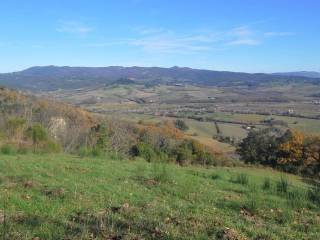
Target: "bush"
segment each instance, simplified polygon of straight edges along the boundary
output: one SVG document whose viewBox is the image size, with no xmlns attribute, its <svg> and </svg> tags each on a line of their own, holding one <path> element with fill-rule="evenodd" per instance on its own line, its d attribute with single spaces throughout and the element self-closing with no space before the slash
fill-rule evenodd
<svg viewBox="0 0 320 240">
<path fill-rule="evenodd" d="M 52 140 L 49 140 L 45 142 L 42 148 L 43 152 L 48 153 L 57 153 L 61 151 L 61 147 L 60 144 Z"/>
<path fill-rule="evenodd" d="M 139 156 L 143 158 L 149 162 L 156 159 L 157 158 L 157 154 L 155 152 L 152 148 L 152 147 L 145 143 L 138 143 L 137 145 L 133 146 L 132 151 L 131 149 L 131 154 L 134 156 Z"/>
<path fill-rule="evenodd" d="M 15 146 L 8 144 L 6 144 L 0 147 L 2 148 L 0 149 L 2 154 L 9 155 L 15 155 L 17 152 L 17 150 Z"/>
<path fill-rule="evenodd" d="M 176 156 L 176 162 L 180 164 L 181 165 L 186 165 L 192 162 L 193 158 L 192 151 L 188 148 L 187 144 L 182 144 L 177 148 L 175 152 Z"/>
<path fill-rule="evenodd" d="M 214 157 L 208 152 L 201 150 L 203 151 L 200 151 L 196 153 L 195 154 L 193 159 L 194 163 L 198 164 L 207 165 L 216 165 L 216 161 Z"/>
<path fill-rule="evenodd" d="M 46 129 L 44 128 L 39 124 L 33 124 L 33 125 L 29 127 L 26 131 L 26 135 L 30 138 L 31 138 L 33 143 L 34 149 L 35 152 L 38 147 L 39 147 L 40 142 L 43 142 L 47 140 L 48 139 L 48 135 Z"/>
</svg>

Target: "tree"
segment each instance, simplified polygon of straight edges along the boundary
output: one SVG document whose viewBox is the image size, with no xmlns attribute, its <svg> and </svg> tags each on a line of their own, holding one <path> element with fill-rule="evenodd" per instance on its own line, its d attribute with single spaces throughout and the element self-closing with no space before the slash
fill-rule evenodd
<svg viewBox="0 0 320 240">
<path fill-rule="evenodd" d="M 306 140 L 305 149 L 305 154 L 304 167 L 308 169 L 305 170 L 314 175 L 315 174 L 319 175 L 320 173 L 320 137 L 311 137 L 313 138 L 309 138 Z"/>
<path fill-rule="evenodd" d="M 174 121 L 174 124 L 176 128 L 182 131 L 187 131 L 189 128 L 186 123 L 182 120 L 180 119 L 178 119 Z"/>
<path fill-rule="evenodd" d="M 39 124 L 34 124 L 28 128 L 26 132 L 27 136 L 32 139 L 33 144 L 34 148 L 34 152 L 37 149 L 40 142 L 45 141 L 49 138 L 48 137 L 46 129 L 44 128 Z"/>
<path fill-rule="evenodd" d="M 265 129 L 256 131 L 254 130 L 249 132 L 248 136 L 242 140 L 237 149 L 238 154 L 239 154 L 241 159 L 247 163 L 257 163 L 265 165 L 269 165 L 275 167 L 277 163 L 278 141 L 279 130 L 272 128 Z"/>
<path fill-rule="evenodd" d="M 297 167 L 303 165 L 304 153 L 304 139 L 305 141 L 304 135 L 300 132 L 296 130 L 287 130 L 287 132 L 281 137 L 280 141 L 281 143 L 279 147 L 279 156 L 278 163 L 284 166 L 285 167 L 290 167 L 288 168 Z"/>
</svg>

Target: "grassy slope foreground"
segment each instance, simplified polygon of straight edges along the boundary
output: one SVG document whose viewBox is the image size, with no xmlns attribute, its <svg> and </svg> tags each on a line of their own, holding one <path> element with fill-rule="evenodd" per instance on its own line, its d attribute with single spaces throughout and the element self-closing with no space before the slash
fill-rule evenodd
<svg viewBox="0 0 320 240">
<path fill-rule="evenodd" d="M 307 197 L 306 191 L 309 186 L 294 176 L 281 174 L 272 170 L 249 168 L 214 168 L 206 169 L 194 167 L 180 167 L 173 165 L 160 165 L 139 160 L 134 161 L 93 158 L 82 158 L 66 155 L 31 155 L 0 156 L 0 184 L 1 193 L 0 230 L 5 239 L 235 239 L 320 239 L 320 208 Z M 270 182 L 264 177 L 269 176 Z"/>
</svg>

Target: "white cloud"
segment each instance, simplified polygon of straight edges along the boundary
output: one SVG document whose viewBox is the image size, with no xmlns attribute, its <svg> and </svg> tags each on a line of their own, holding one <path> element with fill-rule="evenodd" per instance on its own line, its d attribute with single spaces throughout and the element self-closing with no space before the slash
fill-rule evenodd
<svg viewBox="0 0 320 240">
<path fill-rule="evenodd" d="M 72 33 L 79 34 L 87 34 L 93 31 L 93 28 L 87 26 L 82 23 L 75 21 L 62 21 L 64 22 L 60 22 L 60 26 L 56 29 L 58 32 Z"/>
</svg>

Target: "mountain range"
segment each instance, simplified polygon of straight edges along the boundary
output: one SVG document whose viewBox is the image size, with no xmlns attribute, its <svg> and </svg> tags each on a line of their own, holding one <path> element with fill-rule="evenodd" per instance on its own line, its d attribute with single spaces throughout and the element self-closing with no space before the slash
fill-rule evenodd
<svg viewBox="0 0 320 240">
<path fill-rule="evenodd" d="M 274 75 L 291 76 L 310 77 L 308 78 L 320 78 L 320 72 L 310 71 L 300 71 L 296 72 L 283 72 L 273 73 Z"/>
<path fill-rule="evenodd" d="M 320 84 L 320 73 L 316 72 L 303 72 L 281 73 L 268 74 L 262 73 L 250 73 L 223 71 L 204 70 L 181 67 L 162 68 L 160 67 L 123 67 L 119 66 L 99 67 L 85 67 L 53 66 L 36 66 L 17 72 L 0 74 L 0 85 L 21 89 L 25 89 L 37 91 L 51 91 L 61 89 L 74 89 L 86 87 L 94 87 L 116 83 L 127 84 L 133 83 L 150 85 L 155 84 L 189 84 L 205 86 L 236 86 L 240 85 L 253 86 L 270 83 L 305 82 L 316 84 Z"/>
</svg>

